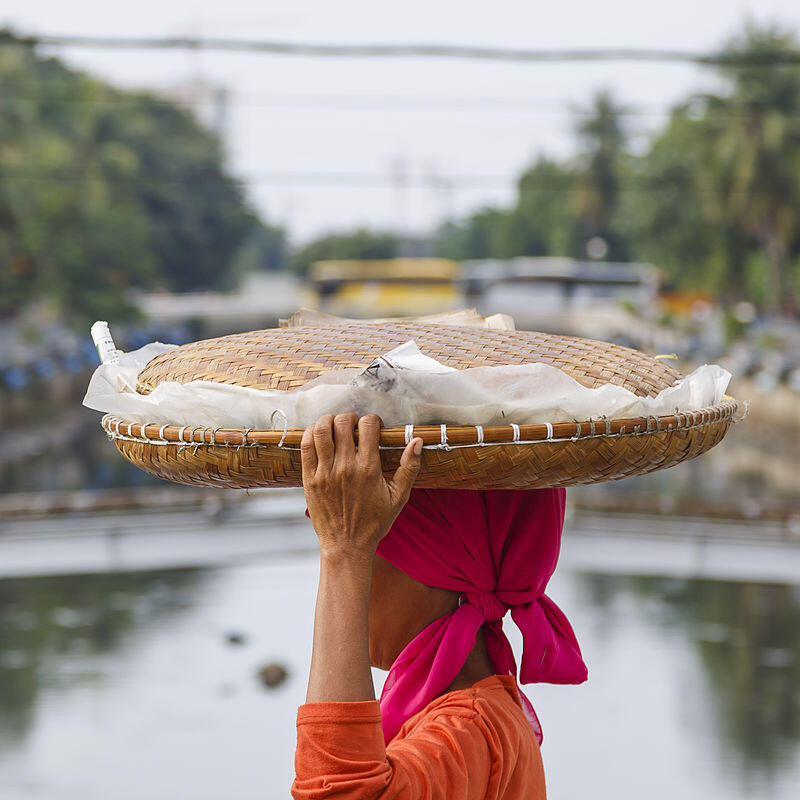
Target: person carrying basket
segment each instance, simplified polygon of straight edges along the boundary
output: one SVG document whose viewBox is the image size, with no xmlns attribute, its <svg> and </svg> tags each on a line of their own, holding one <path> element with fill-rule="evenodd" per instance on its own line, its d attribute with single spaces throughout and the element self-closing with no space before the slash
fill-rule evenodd
<svg viewBox="0 0 800 800">
<path fill-rule="evenodd" d="M 326 798 L 421 798 L 529 800 L 546 797 L 540 750 L 541 730 L 533 709 L 517 685 L 517 665 L 500 623 L 509 609 L 524 638 L 520 682 L 582 683 L 588 675 L 574 633 L 562 612 L 543 592 L 557 561 L 564 515 L 565 489 L 497 490 L 411 489 L 419 470 L 422 440 L 415 437 L 406 447 L 393 478 L 382 475 L 378 444 L 381 421 L 376 415 L 325 415 L 305 431 L 301 444 L 304 489 L 310 518 L 320 540 L 320 573 L 307 701 L 298 711 L 294 800 Z M 389 670 L 380 703 L 375 700 L 370 665 Z"/>
</svg>

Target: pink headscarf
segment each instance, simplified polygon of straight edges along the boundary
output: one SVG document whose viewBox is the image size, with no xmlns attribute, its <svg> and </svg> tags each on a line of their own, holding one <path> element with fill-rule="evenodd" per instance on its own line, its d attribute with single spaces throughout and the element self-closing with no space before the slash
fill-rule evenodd
<svg viewBox="0 0 800 800">
<path fill-rule="evenodd" d="M 559 552 L 565 505 L 565 489 L 476 491 L 472 490 L 416 490 L 377 549 L 379 556 L 424 585 L 462 592 L 460 607 L 431 623 L 404 648 L 390 669 L 380 701 L 386 743 L 396 735 L 403 723 L 444 691 L 454 680 L 472 649 L 480 626 L 484 627 L 488 654 L 496 673 L 517 676 L 517 665 L 510 645 L 502 630 L 502 618 L 509 609 L 523 636 L 523 650 L 519 682 L 582 683 L 588 676 L 572 627 L 558 607 L 543 592 L 555 568 Z M 540 742 L 542 732 L 530 702 L 520 693 L 523 707 Z"/>
</svg>

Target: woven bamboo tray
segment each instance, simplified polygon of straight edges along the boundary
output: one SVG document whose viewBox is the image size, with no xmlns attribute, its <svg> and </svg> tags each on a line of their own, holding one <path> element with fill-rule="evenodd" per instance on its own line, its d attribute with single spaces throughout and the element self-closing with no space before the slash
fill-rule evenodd
<svg viewBox="0 0 800 800">
<path fill-rule="evenodd" d="M 640 396 L 654 396 L 683 376 L 666 362 L 628 348 L 604 342 L 534 332 L 493 330 L 407 322 L 389 323 L 355 323 L 323 328 L 308 327 L 273 329 L 233 335 L 185 345 L 153 358 L 139 374 L 138 391 L 147 394 L 163 381 L 208 380 L 261 389 L 293 389 L 331 370 L 368 366 L 375 357 L 413 338 L 424 353 L 454 368 L 544 362 L 555 365 L 587 387 L 610 383 L 624 386 Z M 666 416 L 619 419 L 595 419 L 544 424 L 485 427 L 451 425 L 385 427 L 380 438 L 382 464 L 387 474 L 395 469 L 405 444 L 417 435 L 425 442 L 417 487 L 482 488 L 535 488 L 575 485 L 618 479 L 669 467 L 702 454 L 720 441 L 743 409 L 737 401 L 727 397 L 716 406 Z M 181 483 L 240 488 L 301 485 L 300 441 L 303 429 L 241 430 L 135 423 L 107 414 L 101 423 L 123 456 L 154 476 Z"/>
</svg>

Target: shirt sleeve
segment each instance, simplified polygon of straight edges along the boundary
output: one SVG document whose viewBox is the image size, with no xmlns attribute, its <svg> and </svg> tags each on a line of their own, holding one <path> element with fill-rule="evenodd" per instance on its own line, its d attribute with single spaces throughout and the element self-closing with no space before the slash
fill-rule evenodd
<svg viewBox="0 0 800 800">
<path fill-rule="evenodd" d="M 407 737 L 394 740 L 385 747 L 378 701 L 312 703 L 299 707 L 297 723 L 296 775 L 292 788 L 294 800 L 319 800 L 326 798 L 357 800 L 412 798 L 423 800 L 482 800 L 486 795 L 492 764 L 491 740 L 484 721 L 474 709 L 458 708 L 433 714 L 416 725 Z"/>
</svg>

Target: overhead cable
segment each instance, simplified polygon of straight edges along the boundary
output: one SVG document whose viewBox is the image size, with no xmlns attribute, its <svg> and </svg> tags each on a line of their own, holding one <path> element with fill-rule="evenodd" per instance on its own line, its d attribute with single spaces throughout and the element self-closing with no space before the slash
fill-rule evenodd
<svg viewBox="0 0 800 800">
<path fill-rule="evenodd" d="M 538 49 L 423 43 L 320 43 L 210 37 L 169 37 L 41 34 L 23 35 L 6 34 L 0 37 L 0 44 L 19 44 L 96 49 L 161 50 L 194 50 L 254 53 L 289 56 L 359 58 L 440 58 L 531 63 L 620 61 L 693 63 L 703 65 L 732 66 L 800 65 L 800 51 L 787 49 L 758 53 L 750 52 L 742 53 L 724 52 L 710 53 L 665 49 L 627 48 Z"/>
</svg>

